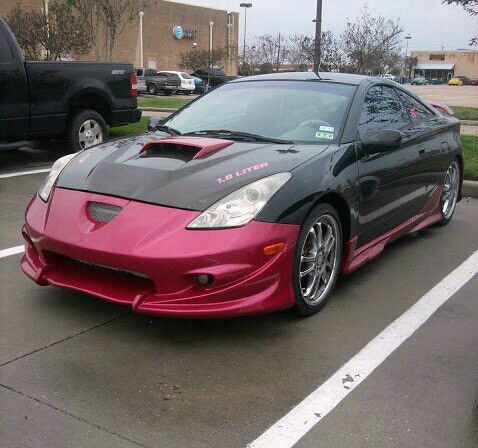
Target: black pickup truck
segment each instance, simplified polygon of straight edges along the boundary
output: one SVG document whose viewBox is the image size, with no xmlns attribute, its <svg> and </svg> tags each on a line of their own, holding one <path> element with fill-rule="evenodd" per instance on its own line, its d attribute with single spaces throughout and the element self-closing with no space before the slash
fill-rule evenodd
<svg viewBox="0 0 478 448">
<path fill-rule="evenodd" d="M 5 22 L 0 19 L 0 149 L 10 148 L 20 141 L 65 135 L 69 150 L 77 151 L 101 142 L 108 138 L 108 126 L 120 126 L 140 120 L 141 112 L 137 107 L 137 79 L 132 64 L 118 63 L 62 62 L 58 61 L 44 62 L 24 61 L 22 54 L 13 34 Z"/>
</svg>

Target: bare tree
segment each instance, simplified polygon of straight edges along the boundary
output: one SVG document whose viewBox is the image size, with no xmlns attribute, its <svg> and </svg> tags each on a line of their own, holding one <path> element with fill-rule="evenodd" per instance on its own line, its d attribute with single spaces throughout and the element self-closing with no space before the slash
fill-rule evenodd
<svg viewBox="0 0 478 448">
<path fill-rule="evenodd" d="M 450 4 L 455 4 L 463 6 L 463 7 L 470 15 L 474 16 L 478 16 L 478 0 L 443 0 L 443 3 Z M 478 31 L 477 29 L 477 33 L 470 41 L 470 46 L 477 45 L 478 45 Z"/>
<path fill-rule="evenodd" d="M 287 39 L 283 36 L 268 34 L 262 34 L 264 35 L 257 36 L 254 41 L 250 46 L 250 50 L 253 54 L 249 54 L 246 59 L 249 62 L 253 65 L 271 64 L 272 66 L 279 67 L 285 63 L 287 59 Z M 248 54 L 248 50 L 246 50 L 246 55 Z"/>
<path fill-rule="evenodd" d="M 391 19 L 387 19 L 379 15 L 375 17 L 371 16 L 365 8 L 361 16 L 353 21 L 348 22 L 345 30 L 341 36 L 344 51 L 353 72 L 357 73 L 361 73 L 365 72 L 370 73 L 380 71 L 383 66 L 383 61 L 389 59 L 391 54 L 398 52 L 401 40 L 401 35 L 403 31 L 399 23 Z"/>
<path fill-rule="evenodd" d="M 179 64 L 181 68 L 186 70 L 191 69 L 194 71 L 208 67 L 211 65 L 214 67 L 219 66 L 225 61 L 228 55 L 228 51 L 227 48 L 221 49 L 213 49 L 211 53 L 207 50 L 202 50 L 196 48 L 180 54 L 180 60 Z"/>
<path fill-rule="evenodd" d="M 6 19 L 16 36 L 19 44 L 28 59 L 38 59 L 55 60 L 74 55 L 82 55 L 88 53 L 90 49 L 90 38 L 88 30 L 83 21 L 74 13 L 68 3 L 59 0 L 51 3 L 48 18 L 42 10 L 24 9 L 20 2 L 7 14 Z"/>
<path fill-rule="evenodd" d="M 313 64 L 315 55 L 315 39 L 312 35 L 296 34 L 289 38 L 288 60 L 292 65 L 300 66 Z M 344 63 L 344 57 L 340 42 L 332 32 L 328 31 L 323 31 L 321 39 L 321 59 L 320 70 L 325 71 L 332 71 L 340 69 Z"/>
<path fill-rule="evenodd" d="M 104 59 L 111 61 L 114 47 L 118 38 L 138 17 L 139 12 L 147 9 L 157 2 L 154 0 L 69 0 L 78 13 L 84 20 L 87 24 L 90 31 L 91 40 L 97 60 Z"/>
</svg>

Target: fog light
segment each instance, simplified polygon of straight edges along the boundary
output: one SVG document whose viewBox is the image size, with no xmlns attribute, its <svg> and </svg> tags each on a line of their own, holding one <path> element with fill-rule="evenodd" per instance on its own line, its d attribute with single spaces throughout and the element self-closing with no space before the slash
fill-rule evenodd
<svg viewBox="0 0 478 448">
<path fill-rule="evenodd" d="M 196 277 L 197 283 L 202 286 L 204 286 L 212 283 L 214 279 L 214 278 L 212 275 L 208 274 L 198 274 Z"/>
</svg>

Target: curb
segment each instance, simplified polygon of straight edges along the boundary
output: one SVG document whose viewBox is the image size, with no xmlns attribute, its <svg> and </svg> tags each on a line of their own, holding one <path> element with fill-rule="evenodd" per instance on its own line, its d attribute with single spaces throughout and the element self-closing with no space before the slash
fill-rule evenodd
<svg viewBox="0 0 478 448">
<path fill-rule="evenodd" d="M 179 109 L 169 108 L 164 108 L 146 107 L 140 107 L 141 111 L 158 112 L 173 113 L 177 111 Z"/>
<path fill-rule="evenodd" d="M 478 120 L 460 120 L 460 122 L 462 125 L 471 126 L 478 126 Z"/>
<path fill-rule="evenodd" d="M 465 197 L 478 198 L 478 181 L 464 180 L 463 183 L 463 196 Z"/>
</svg>

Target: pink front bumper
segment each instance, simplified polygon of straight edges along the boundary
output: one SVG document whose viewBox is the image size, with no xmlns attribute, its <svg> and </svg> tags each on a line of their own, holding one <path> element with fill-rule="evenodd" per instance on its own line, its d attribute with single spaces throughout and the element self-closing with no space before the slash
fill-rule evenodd
<svg viewBox="0 0 478 448">
<path fill-rule="evenodd" d="M 199 213 L 130 201 L 113 197 L 56 188 L 47 205 L 37 195 L 28 206 L 23 234 L 26 242 L 26 251 L 21 263 L 22 270 L 39 285 L 49 284 L 81 291 L 106 300 L 131 306 L 134 311 L 142 313 L 190 318 L 224 317 L 266 312 L 291 307 L 294 299 L 292 287 L 292 264 L 299 226 L 258 222 L 254 221 L 244 227 L 232 229 L 199 231 L 184 229 Z M 110 223 L 97 223 L 87 213 L 87 205 L 91 200 L 123 207 L 121 211 Z M 277 243 L 286 243 L 285 252 L 270 256 L 264 255 L 263 247 Z M 207 286 L 200 286 L 196 279 L 197 274 L 211 274 L 215 281 Z"/>
</svg>

